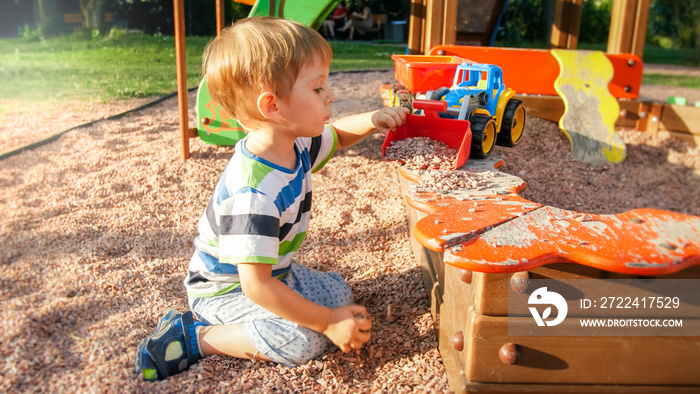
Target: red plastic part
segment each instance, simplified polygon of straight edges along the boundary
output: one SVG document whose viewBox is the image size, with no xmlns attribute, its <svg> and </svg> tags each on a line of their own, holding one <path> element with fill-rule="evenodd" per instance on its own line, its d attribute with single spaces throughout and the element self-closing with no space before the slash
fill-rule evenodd
<svg viewBox="0 0 700 394">
<path fill-rule="evenodd" d="M 408 114 L 406 122 L 394 131 L 389 131 L 382 146 L 382 155 L 385 156 L 386 150 L 392 142 L 417 137 L 425 137 L 442 142 L 452 149 L 458 150 L 457 157 L 455 161 L 454 169 L 461 167 L 467 162 L 470 152 L 472 135 L 469 121 L 439 117 L 438 113 L 447 110 L 447 103 L 443 101 L 421 100 L 414 100 L 413 105 L 415 109 L 423 109 L 424 115 Z"/>
<path fill-rule="evenodd" d="M 451 45 L 437 45 L 430 50 L 430 55 L 444 54 L 446 57 L 455 56 L 479 63 L 495 64 L 502 68 L 505 85 L 520 94 L 558 95 L 554 88 L 554 82 L 560 74 L 560 66 L 549 50 L 486 47 Z M 639 95 L 643 69 L 643 62 L 638 56 L 630 54 L 606 54 L 614 69 L 614 75 L 608 86 L 610 93 L 617 98 L 637 99 Z M 419 59 L 412 59 L 413 62 L 419 62 Z M 442 86 L 451 86 L 451 82 Z"/>
<path fill-rule="evenodd" d="M 442 87 L 451 87 L 457 67 L 467 60 L 454 56 L 433 56 L 411 55 L 398 55 L 394 54 L 391 58 L 395 61 L 395 78 L 409 90 L 414 93 L 423 93 L 429 90 L 435 90 Z"/>
</svg>

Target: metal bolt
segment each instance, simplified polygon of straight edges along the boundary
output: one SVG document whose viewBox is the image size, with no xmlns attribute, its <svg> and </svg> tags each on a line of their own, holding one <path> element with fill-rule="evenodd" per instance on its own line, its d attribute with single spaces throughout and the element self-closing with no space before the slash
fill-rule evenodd
<svg viewBox="0 0 700 394">
<path fill-rule="evenodd" d="M 636 65 L 636 61 L 633 59 L 628 59 L 627 64 L 630 67 L 634 67 Z"/>
</svg>

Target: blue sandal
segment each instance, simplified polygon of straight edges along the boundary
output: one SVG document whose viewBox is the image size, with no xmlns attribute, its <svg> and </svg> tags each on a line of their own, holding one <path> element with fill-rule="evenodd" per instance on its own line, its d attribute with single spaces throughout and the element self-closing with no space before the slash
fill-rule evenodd
<svg viewBox="0 0 700 394">
<path fill-rule="evenodd" d="M 200 358 L 196 336 L 196 328 L 205 324 L 194 320 L 192 312 L 181 313 L 170 309 L 160 320 L 155 332 L 148 337 L 138 346 L 136 372 L 141 374 L 143 379 L 148 381 L 161 380 L 185 370 L 197 362 Z"/>
</svg>

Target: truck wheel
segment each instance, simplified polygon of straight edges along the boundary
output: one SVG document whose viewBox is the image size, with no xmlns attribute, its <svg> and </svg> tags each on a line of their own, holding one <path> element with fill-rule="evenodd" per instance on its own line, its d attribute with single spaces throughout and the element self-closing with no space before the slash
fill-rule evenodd
<svg viewBox="0 0 700 394">
<path fill-rule="evenodd" d="M 496 123 L 490 116 L 480 115 L 475 115 L 470 118 L 472 137 L 472 143 L 470 157 L 477 159 L 483 159 L 488 157 L 491 153 L 495 144 L 496 138 Z"/>
<path fill-rule="evenodd" d="M 526 121 L 527 116 L 525 108 L 520 100 L 511 99 L 506 106 L 503 117 L 501 129 L 497 138 L 497 144 L 500 146 L 513 147 L 519 143 L 521 139 Z"/>
</svg>

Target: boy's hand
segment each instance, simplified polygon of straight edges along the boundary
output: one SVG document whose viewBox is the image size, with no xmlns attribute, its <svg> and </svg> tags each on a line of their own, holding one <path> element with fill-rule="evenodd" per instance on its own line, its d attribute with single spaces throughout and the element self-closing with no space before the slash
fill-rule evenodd
<svg viewBox="0 0 700 394">
<path fill-rule="evenodd" d="M 384 133 L 388 132 L 389 130 L 394 131 L 405 122 L 407 118 L 406 115 L 411 112 L 407 108 L 401 107 L 382 107 L 381 109 L 373 114 L 371 119 L 373 124 L 378 131 Z"/>
<path fill-rule="evenodd" d="M 332 309 L 330 315 L 327 329 L 323 333 L 337 346 L 345 353 L 355 349 L 359 349 L 370 339 L 371 319 L 365 308 L 359 305 L 350 305 L 340 308 Z"/>
</svg>

